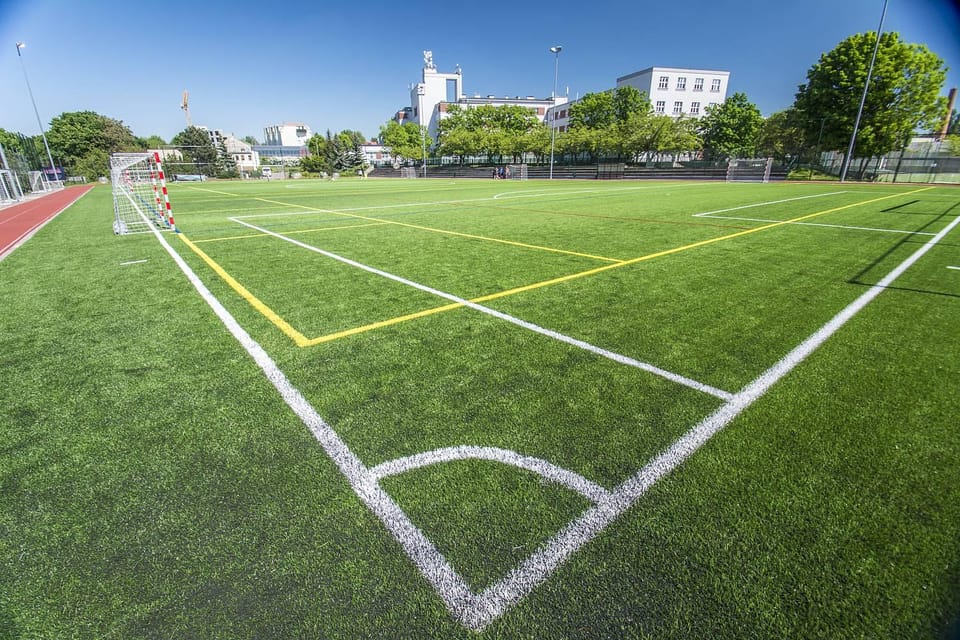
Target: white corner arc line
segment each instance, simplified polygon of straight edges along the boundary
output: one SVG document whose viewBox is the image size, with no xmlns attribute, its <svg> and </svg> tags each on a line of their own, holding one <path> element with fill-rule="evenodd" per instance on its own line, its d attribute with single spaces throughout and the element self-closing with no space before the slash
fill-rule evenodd
<svg viewBox="0 0 960 640">
<path fill-rule="evenodd" d="M 727 403 L 697 424 L 666 450 L 654 458 L 637 473 L 612 491 L 610 497 L 589 509 L 579 518 L 568 525 L 506 577 L 482 592 L 470 622 L 471 628 L 480 630 L 540 584 L 572 554 L 592 539 L 638 501 L 653 484 L 670 473 L 810 355 L 960 223 L 960 216 L 926 243 L 804 341 L 739 392 Z"/>
<path fill-rule="evenodd" d="M 470 459 L 488 460 L 510 465 L 530 471 L 579 493 L 592 502 L 597 503 L 610 497 L 610 492 L 601 486 L 574 472 L 560 467 L 540 458 L 522 455 L 510 450 L 493 447 L 459 445 L 430 451 L 388 461 L 371 468 L 370 472 L 377 480 L 434 464 Z"/>
<path fill-rule="evenodd" d="M 731 393 L 655 366 L 596 346 L 581 340 L 551 330 L 491 308 L 413 281 L 302 242 L 236 218 L 229 218 L 234 222 L 354 267 L 431 294 L 505 321 L 625 365 L 634 367 L 664 378 L 676 383 L 716 397 L 727 401 L 734 396 Z"/>
</svg>

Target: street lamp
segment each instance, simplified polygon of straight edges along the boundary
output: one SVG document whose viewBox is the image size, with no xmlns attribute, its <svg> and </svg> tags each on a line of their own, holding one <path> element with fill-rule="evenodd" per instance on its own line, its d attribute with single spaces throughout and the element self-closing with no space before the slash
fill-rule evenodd
<svg viewBox="0 0 960 640">
<path fill-rule="evenodd" d="M 563 47 L 558 45 L 550 47 L 549 51 L 555 54 L 555 74 L 553 94 L 553 106 L 551 118 L 551 125 L 552 131 L 551 142 L 550 165 L 549 179 L 553 180 L 554 157 L 554 153 L 556 133 L 556 127 L 555 123 L 556 117 L 556 108 L 557 90 L 558 70 L 559 54 Z"/>
<path fill-rule="evenodd" d="M 550 179 L 553 180 L 553 149 L 557 142 L 557 78 L 560 73 L 560 51 L 564 48 L 559 45 L 554 47 L 550 47 L 550 51 L 553 55 L 553 109 L 551 110 L 550 123 L 551 132 L 550 139 Z"/>
<path fill-rule="evenodd" d="M 55 166 L 52 157 L 40 116 L 33 96 L 26 69 L 22 58 L 21 49 L 25 48 L 26 44 L 22 42 L 17 42 L 16 46 L 21 65 L 31 101 L 41 133 L 53 177 L 57 178 L 56 182 L 60 184 Z"/>
</svg>

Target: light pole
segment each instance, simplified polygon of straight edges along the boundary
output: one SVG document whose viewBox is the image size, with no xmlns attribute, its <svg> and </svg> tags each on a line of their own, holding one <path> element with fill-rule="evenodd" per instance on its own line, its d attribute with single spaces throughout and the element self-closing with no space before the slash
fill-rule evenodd
<svg viewBox="0 0 960 640">
<path fill-rule="evenodd" d="M 33 96 L 26 69 L 22 58 L 21 49 L 25 48 L 25 43 L 17 41 L 16 45 L 18 56 L 21 65 L 31 101 L 41 133 L 45 148 L 50 164 L 52 174 L 59 186 L 60 181 L 55 167 L 40 116 Z"/>
<path fill-rule="evenodd" d="M 845 181 L 855 144 L 857 132 L 864 107 L 882 34 L 883 24 L 887 7 L 887 0 L 884 0 L 880 21 L 877 32 L 876 41 L 869 67 L 868 72 L 848 148 L 843 164 L 840 176 L 840 183 Z"/>
<path fill-rule="evenodd" d="M 423 97 L 425 94 L 425 83 L 421 83 L 417 85 L 418 103 L 418 121 L 421 130 L 422 148 L 422 170 L 423 178 L 426 178 L 426 144 L 425 140 L 426 134 L 426 130 L 423 123 L 424 118 L 423 107 Z"/>
<path fill-rule="evenodd" d="M 550 164 L 549 179 L 553 180 L 554 157 L 554 153 L 556 133 L 556 127 L 555 123 L 556 117 L 556 108 L 559 54 L 563 47 L 558 45 L 550 47 L 549 51 L 555 54 L 555 74 L 553 94 L 553 105 L 551 119 L 551 129 L 552 127 L 551 143 Z"/>
</svg>

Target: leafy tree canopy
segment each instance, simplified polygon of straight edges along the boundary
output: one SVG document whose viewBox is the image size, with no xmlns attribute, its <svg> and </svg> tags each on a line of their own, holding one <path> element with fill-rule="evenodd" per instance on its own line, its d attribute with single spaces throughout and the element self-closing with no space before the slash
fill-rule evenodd
<svg viewBox="0 0 960 640">
<path fill-rule="evenodd" d="M 191 125 L 173 137 L 172 144 L 178 147 L 183 156 L 184 164 L 169 163 L 177 170 L 170 173 L 196 173 L 209 176 L 215 175 L 219 169 L 218 164 L 218 151 L 211 141 L 209 136 L 204 130 Z"/>
<path fill-rule="evenodd" d="M 861 157 L 878 156 L 905 146 L 915 131 L 937 127 L 945 115 L 945 102 L 940 93 L 945 81 L 944 62 L 923 45 L 903 42 L 895 31 L 882 34 L 857 136 L 857 155 Z M 822 126 L 822 147 L 829 150 L 845 151 L 850 139 L 877 39 L 875 32 L 849 36 L 821 58 L 807 73 L 807 82 L 799 87 L 793 107 L 802 115 L 802 125 L 808 138 L 816 138 Z"/>
<path fill-rule="evenodd" d="M 744 93 L 736 92 L 722 103 L 707 108 L 706 113 L 697 125 L 702 138 L 705 155 L 710 158 L 751 157 L 756 153 L 758 139 L 763 123 L 763 118 L 758 108 L 750 102 Z"/>
<path fill-rule="evenodd" d="M 77 162 L 86 157 L 93 151 L 101 151 L 107 154 L 128 151 L 139 151 L 145 148 L 134 136 L 130 129 L 120 121 L 99 114 L 92 111 L 64 112 L 52 120 L 46 135 L 52 154 L 70 171 Z"/>
<path fill-rule="evenodd" d="M 427 148 L 432 146 L 433 142 L 422 127 L 412 122 L 407 122 L 401 125 L 392 119 L 380 127 L 380 139 L 384 147 L 388 148 L 394 157 L 412 159 L 423 159 L 423 151 L 424 143 Z"/>
</svg>

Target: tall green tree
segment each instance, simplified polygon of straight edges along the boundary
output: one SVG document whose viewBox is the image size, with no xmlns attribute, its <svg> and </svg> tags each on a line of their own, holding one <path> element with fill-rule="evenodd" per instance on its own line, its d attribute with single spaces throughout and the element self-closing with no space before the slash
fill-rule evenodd
<svg viewBox="0 0 960 640">
<path fill-rule="evenodd" d="M 904 148 L 915 132 L 935 128 L 945 115 L 945 101 L 940 95 L 945 79 L 944 62 L 924 45 L 902 42 L 897 32 L 885 32 L 880 38 L 875 64 L 858 131 L 854 156 L 866 159 Z M 877 42 L 876 32 L 851 35 L 822 57 L 807 73 L 807 82 L 799 87 L 794 106 L 802 118 L 801 124 L 808 138 L 816 139 L 822 127 L 822 149 L 843 152 L 847 150 L 866 80 L 870 61 Z"/>
<path fill-rule="evenodd" d="M 773 114 L 764 120 L 759 136 L 757 151 L 759 156 L 766 157 L 773 157 L 780 163 L 797 162 L 803 157 L 810 157 L 816 150 L 812 148 L 816 140 L 810 140 L 802 127 L 799 114 L 792 107 Z"/>
<path fill-rule="evenodd" d="M 752 157 L 756 152 L 759 136 L 763 123 L 763 118 L 758 108 L 750 102 L 744 93 L 738 91 L 718 105 L 707 107 L 705 114 L 698 124 L 698 130 L 703 142 L 704 155 L 710 159 L 723 159 L 733 157 Z"/>
<path fill-rule="evenodd" d="M 194 173 L 213 177 L 218 169 L 218 151 L 211 141 L 209 136 L 205 131 L 194 126 L 189 126 L 172 138 L 172 144 L 177 147 L 183 157 L 183 161 L 179 163 L 170 162 L 166 163 L 178 169 L 169 173 Z"/>
<path fill-rule="evenodd" d="M 130 129 L 120 121 L 102 115 L 92 111 L 64 112 L 53 119 L 46 134 L 52 155 L 71 172 L 77 164 L 82 161 L 87 173 L 108 174 L 108 166 L 101 162 L 103 157 L 116 152 L 137 151 L 145 149 L 144 143 L 136 138 Z"/>
<path fill-rule="evenodd" d="M 432 138 L 426 134 L 426 130 L 413 122 L 408 122 L 401 125 L 392 119 L 380 127 L 380 141 L 390 152 L 393 157 L 400 159 L 411 159 L 424 160 L 423 146 L 430 148 L 433 143 Z"/>
</svg>

